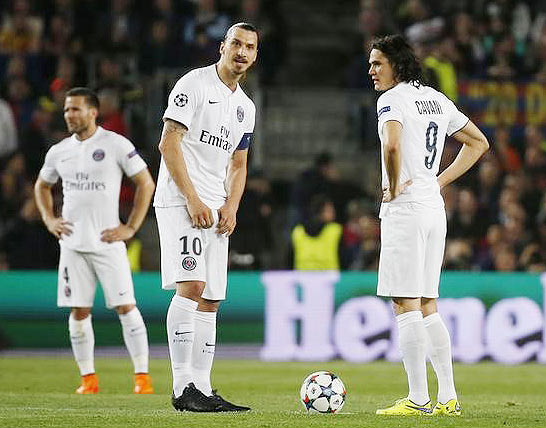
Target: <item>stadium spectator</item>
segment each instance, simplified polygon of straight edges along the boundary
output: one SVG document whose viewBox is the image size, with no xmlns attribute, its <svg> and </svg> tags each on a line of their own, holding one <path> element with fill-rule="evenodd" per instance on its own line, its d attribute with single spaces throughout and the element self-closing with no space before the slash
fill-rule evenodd
<svg viewBox="0 0 546 428">
<path fill-rule="evenodd" d="M 343 229 L 341 225 L 335 222 L 336 214 L 335 208 L 332 201 L 323 195 L 314 195 L 306 208 L 306 214 L 302 223 L 296 225 L 292 231 L 291 236 L 291 241 L 293 252 L 293 268 L 297 270 L 340 270 L 340 254 L 341 240 Z"/>
<path fill-rule="evenodd" d="M 43 19 L 38 16 L 31 15 L 30 10 L 30 4 L 28 0 L 13 0 L 11 13 L 5 15 L 2 24 L 0 32 L 0 53 L 4 53 L 11 54 L 15 53 L 26 54 L 34 54 L 38 52 L 40 48 L 41 36 L 43 29 Z"/>
<path fill-rule="evenodd" d="M 453 101 L 457 102 L 457 78 L 456 76 L 455 63 L 459 60 L 452 36 L 444 35 L 437 39 L 430 41 L 430 53 L 424 58 L 423 63 L 425 77 L 431 86 L 442 92 Z"/>
<path fill-rule="evenodd" d="M 273 243 L 271 217 L 273 209 L 270 183 L 260 171 L 249 172 L 245 189 L 238 212 L 238 227 L 231 237 L 229 258 L 230 269 L 253 270 L 263 270 L 269 268 L 271 264 L 272 250 Z"/>
<path fill-rule="evenodd" d="M 5 161 L 0 173 L 0 234 L 17 218 L 25 200 L 31 192 L 31 184 L 26 170 L 26 166 L 23 155 L 19 152 L 15 152 Z"/>
<path fill-rule="evenodd" d="M 339 174 L 333 156 L 328 152 L 323 152 L 316 155 L 313 166 L 300 174 L 293 184 L 291 195 L 291 204 L 295 212 L 292 226 L 305 220 L 305 214 L 310 202 L 314 196 L 324 194 L 333 201 L 335 196 L 335 185 L 339 178 Z"/>
<path fill-rule="evenodd" d="M 185 22 L 184 29 L 184 42 L 189 48 L 190 67 L 198 67 L 217 60 L 219 55 L 217 47 L 219 42 L 222 40 L 229 26 L 229 17 L 218 10 L 216 0 L 198 0 L 196 8 L 192 16 L 188 17 Z"/>
<path fill-rule="evenodd" d="M 19 145 L 16 124 L 10 105 L 0 97 L 0 167 L 1 167 L 3 159 L 13 153 Z"/>
<path fill-rule="evenodd" d="M 504 244 L 495 252 L 493 260 L 494 266 L 494 270 L 498 272 L 512 272 L 518 270 L 517 257 L 513 249 L 508 245 Z"/>
<path fill-rule="evenodd" d="M 99 121 L 102 127 L 105 129 L 116 132 L 118 134 L 128 137 L 128 128 L 120 108 L 120 102 L 118 94 L 112 89 L 105 88 L 98 92 L 99 102 L 100 100 L 99 117 Z"/>
<path fill-rule="evenodd" d="M 377 217 L 368 214 L 360 217 L 358 221 L 360 240 L 354 260 L 348 268 L 352 270 L 376 270 L 379 262 L 380 236 L 380 229 Z"/>
<path fill-rule="evenodd" d="M 136 13 L 132 0 L 112 0 L 108 2 L 110 8 L 102 14 L 99 20 L 100 36 L 99 40 L 103 48 L 113 53 L 130 52 L 137 48 L 141 35 L 141 24 L 140 15 Z"/>
<path fill-rule="evenodd" d="M 486 156 L 479 166 L 478 172 L 477 191 L 480 210 L 486 213 L 490 223 L 494 223 L 498 221 L 499 199 L 501 188 L 501 173 L 498 162 L 494 156 Z"/>
<path fill-rule="evenodd" d="M 78 50 L 76 46 L 73 45 L 73 30 L 69 21 L 64 14 L 54 14 L 51 18 L 43 43 L 43 52 L 45 55 L 60 56 L 64 54 L 74 53 Z"/>
<path fill-rule="evenodd" d="M 459 270 L 468 271 L 472 269 L 473 253 L 472 246 L 467 239 L 450 239 L 446 241 L 446 245 L 444 261 L 444 269 L 449 270 Z"/>
<path fill-rule="evenodd" d="M 463 188 L 458 191 L 458 199 L 457 208 L 454 213 L 448 226 L 448 236 L 451 238 L 461 238 L 467 240 L 472 245 L 476 244 L 479 239 L 484 236 L 486 232 L 487 220 L 482 211 L 480 213 L 478 202 L 476 196 L 472 190 L 468 188 Z"/>
<path fill-rule="evenodd" d="M 178 45 L 172 29 L 167 20 L 163 19 L 155 19 L 152 23 L 148 34 L 140 51 L 139 64 L 140 71 L 146 75 L 151 75 L 162 69 L 175 67 L 182 63 L 181 55 L 172 54 L 182 50 Z"/>
<path fill-rule="evenodd" d="M 241 3 L 238 21 L 251 22 L 260 29 L 260 59 L 257 65 L 260 81 L 262 85 L 271 85 L 275 84 L 278 72 L 283 66 L 286 60 L 288 47 L 287 40 L 288 36 L 286 23 L 283 15 L 280 10 L 279 2 L 274 0 L 242 0 Z"/>
<path fill-rule="evenodd" d="M 54 104 L 43 97 L 39 102 L 39 106 L 33 111 L 30 124 L 22 131 L 20 140 L 21 142 L 21 151 L 25 158 L 30 177 L 35 177 L 39 171 L 43 157 L 51 145 L 57 140 L 53 135 L 52 128 L 53 113 L 55 108 Z"/>
<path fill-rule="evenodd" d="M 51 270 L 57 268 L 58 258 L 58 246 L 55 238 L 44 229 L 41 220 L 33 195 L 30 192 L 27 196 L 17 216 L 0 235 L 0 260 L 5 260 L 5 268 L 15 270 L 32 269 Z M 29 248 L 34 249 L 29 255 Z"/>
<path fill-rule="evenodd" d="M 511 144 L 510 131 L 508 127 L 504 126 L 497 126 L 495 130 L 495 135 L 494 139 L 495 143 L 494 150 L 500 162 L 502 168 L 504 172 L 509 173 L 520 170 L 522 166 L 522 160 L 516 148 Z"/>
<path fill-rule="evenodd" d="M 475 22 L 470 14 L 466 12 L 459 12 L 454 17 L 452 26 L 454 33 L 454 42 L 458 60 L 456 63 L 457 72 L 462 77 L 468 77 L 476 74 L 484 60 L 485 53 L 483 47 L 480 42 L 478 37 L 479 25 Z"/>
</svg>

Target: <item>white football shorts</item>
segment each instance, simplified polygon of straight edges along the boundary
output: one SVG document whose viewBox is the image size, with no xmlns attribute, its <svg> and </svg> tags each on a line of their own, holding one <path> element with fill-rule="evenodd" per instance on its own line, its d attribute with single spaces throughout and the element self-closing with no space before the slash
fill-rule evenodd
<svg viewBox="0 0 546 428">
<path fill-rule="evenodd" d="M 402 204 L 388 204 L 381 212 L 381 245 L 378 278 L 377 295 L 391 297 L 416 297 L 437 298 L 440 275 L 444 254 L 447 224 L 445 211 L 444 207 L 430 207 L 422 204 L 409 202 Z"/>
<path fill-rule="evenodd" d="M 175 207 L 156 207 L 155 209 L 159 232 L 161 252 L 161 273 L 163 289 L 175 289 L 178 282 L 191 281 L 200 281 L 205 282 L 205 288 L 201 297 L 211 300 L 224 300 L 226 296 L 228 253 L 229 237 L 216 233 L 216 228 L 218 221 L 218 214 L 216 210 L 212 210 L 214 221 L 213 227 L 206 229 L 198 229 L 193 227 L 186 206 L 177 206 Z"/>
<path fill-rule="evenodd" d="M 92 307 L 94 302 L 97 280 L 101 283 L 105 299 L 106 307 L 113 308 L 121 305 L 136 304 L 134 290 L 126 248 L 124 244 L 96 252 L 81 252 L 72 250 L 61 245 L 58 276 L 58 291 L 57 306 L 62 307 Z"/>
</svg>

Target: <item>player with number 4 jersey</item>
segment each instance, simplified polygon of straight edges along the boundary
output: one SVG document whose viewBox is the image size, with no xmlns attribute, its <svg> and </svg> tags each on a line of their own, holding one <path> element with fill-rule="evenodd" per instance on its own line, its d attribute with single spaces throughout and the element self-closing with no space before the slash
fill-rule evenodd
<svg viewBox="0 0 546 428">
<path fill-rule="evenodd" d="M 377 294 L 392 298 L 398 327 L 400 347 L 409 385 L 409 394 L 390 407 L 376 410 L 379 415 L 460 415 L 461 411 L 454 384 L 449 333 L 437 311 L 436 302 L 446 237 L 446 216 L 440 190 L 466 172 L 488 149 L 487 139 L 473 123 L 443 94 L 423 84 L 420 65 L 412 49 L 401 36 L 386 36 L 372 42 L 369 71 L 375 90 L 383 92 L 377 103 L 378 131 L 381 143 L 382 181 L 383 198 L 380 211 L 381 227 L 381 246 L 378 279 Z M 446 136 L 452 136 L 463 145 L 456 159 L 438 176 L 439 167 Z M 427 342 L 429 356 L 438 379 L 437 404 L 433 407 L 429 397 L 426 370 Z"/>
</svg>

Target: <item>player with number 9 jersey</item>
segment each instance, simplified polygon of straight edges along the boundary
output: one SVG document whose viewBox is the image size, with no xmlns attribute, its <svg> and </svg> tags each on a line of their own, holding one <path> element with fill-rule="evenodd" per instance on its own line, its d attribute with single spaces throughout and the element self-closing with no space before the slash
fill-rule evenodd
<svg viewBox="0 0 546 428">
<path fill-rule="evenodd" d="M 395 204 L 409 202 L 416 202 L 433 206 L 443 206 L 443 201 L 437 179 L 438 172 L 446 137 L 451 135 L 463 128 L 469 121 L 468 117 L 459 111 L 452 101 L 443 94 L 431 87 L 416 83 L 401 82 L 381 95 L 377 101 L 378 133 L 381 141 L 382 179 L 382 188 L 388 188 L 389 184 L 384 159 L 384 150 L 385 136 L 383 132 L 383 125 L 388 121 L 396 121 L 402 124 L 403 130 L 401 142 L 401 160 L 400 181 L 404 183 L 411 179 L 412 184 L 391 203 Z"/>
<path fill-rule="evenodd" d="M 444 252 L 447 224 L 444 205 L 440 190 L 466 172 L 488 150 L 488 141 L 481 132 L 445 95 L 423 83 L 421 67 L 412 47 L 399 34 L 373 40 L 370 53 L 370 73 L 375 90 L 383 92 L 377 103 L 378 131 L 381 143 L 382 182 L 383 198 L 380 211 L 381 227 L 381 242 L 377 294 L 391 298 L 397 322 L 400 348 L 409 386 L 409 396 L 396 401 L 394 405 L 376 411 L 381 415 L 440 415 L 459 416 L 461 412 L 454 383 L 449 333 L 437 310 L 436 301 Z M 452 136 L 463 145 L 456 159 L 438 176 L 439 167 L 446 136 Z M 437 404 L 433 407 L 428 392 L 426 364 L 427 348 L 438 380 Z"/>
</svg>

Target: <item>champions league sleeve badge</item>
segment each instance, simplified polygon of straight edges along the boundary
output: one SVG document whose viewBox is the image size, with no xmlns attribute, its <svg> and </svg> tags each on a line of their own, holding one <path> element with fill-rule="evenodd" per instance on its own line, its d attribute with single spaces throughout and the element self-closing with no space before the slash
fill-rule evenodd
<svg viewBox="0 0 546 428">
<path fill-rule="evenodd" d="M 184 107 L 188 102 L 188 96 L 185 94 L 181 93 L 181 94 L 176 95 L 173 101 L 176 106 L 180 107 Z"/>
<path fill-rule="evenodd" d="M 244 110 L 242 106 L 238 106 L 237 109 L 237 118 L 239 122 L 242 122 L 244 119 Z"/>
</svg>

